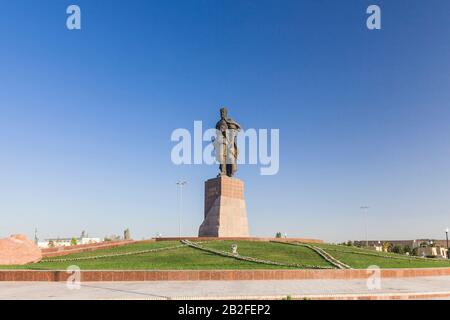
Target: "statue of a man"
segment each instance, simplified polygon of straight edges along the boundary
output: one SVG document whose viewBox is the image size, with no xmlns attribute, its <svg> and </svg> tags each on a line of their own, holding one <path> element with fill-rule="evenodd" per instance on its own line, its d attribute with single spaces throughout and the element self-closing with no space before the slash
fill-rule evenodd
<svg viewBox="0 0 450 320">
<path fill-rule="evenodd" d="M 217 136 L 214 143 L 216 159 L 220 164 L 219 168 L 220 172 L 219 176 L 228 175 L 226 176 L 232 177 L 236 173 L 237 169 L 238 148 L 237 147 L 237 135 L 242 127 L 232 119 L 227 117 L 228 112 L 226 108 L 221 108 L 220 111 L 221 119 L 217 122 L 216 127 Z"/>
</svg>

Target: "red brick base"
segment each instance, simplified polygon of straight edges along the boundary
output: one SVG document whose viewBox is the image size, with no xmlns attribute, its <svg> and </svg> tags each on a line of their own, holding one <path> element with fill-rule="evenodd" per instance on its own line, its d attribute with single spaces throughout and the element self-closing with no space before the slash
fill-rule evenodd
<svg viewBox="0 0 450 320">
<path fill-rule="evenodd" d="M 367 279 L 372 272 L 365 270 L 201 270 L 197 271 L 189 270 L 171 270 L 169 271 L 81 271 L 81 281 L 187 281 L 210 280 L 292 280 L 315 279 Z M 61 281 L 66 281 L 69 275 L 66 271 L 43 271 L 21 270 L 0 270 L 0 281 L 46 281 L 50 282 Z M 450 268 L 429 268 L 425 269 L 381 269 L 381 277 L 392 278 L 434 276 L 450 276 Z"/>
</svg>

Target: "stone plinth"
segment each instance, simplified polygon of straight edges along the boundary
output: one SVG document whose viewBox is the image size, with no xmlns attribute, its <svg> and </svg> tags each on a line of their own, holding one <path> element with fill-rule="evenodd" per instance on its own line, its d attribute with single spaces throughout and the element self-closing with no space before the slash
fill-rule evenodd
<svg viewBox="0 0 450 320">
<path fill-rule="evenodd" d="M 23 265 L 29 263 L 34 263 L 39 261 L 42 259 L 42 255 L 41 251 L 35 243 L 23 235 L 15 235 L 4 239 L 0 239 L 0 265 Z"/>
<path fill-rule="evenodd" d="M 244 182 L 235 178 L 231 178 L 227 176 L 222 176 L 217 178 L 211 179 L 205 182 L 205 189 L 204 220 L 199 229 L 199 237 L 249 237 L 248 224 L 244 194 Z"/>
</svg>

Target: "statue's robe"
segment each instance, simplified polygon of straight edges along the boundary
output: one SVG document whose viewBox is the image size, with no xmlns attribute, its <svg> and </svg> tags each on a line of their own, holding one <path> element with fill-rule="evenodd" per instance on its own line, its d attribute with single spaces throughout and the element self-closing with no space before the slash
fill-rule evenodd
<svg viewBox="0 0 450 320">
<path fill-rule="evenodd" d="M 223 173 L 227 172 L 227 174 L 232 175 L 237 171 L 237 160 L 238 156 L 237 137 L 238 132 L 241 130 L 241 126 L 237 122 L 230 118 L 226 118 L 218 121 L 216 125 L 217 134 L 217 138 L 214 145 L 216 152 L 216 159 L 220 164 L 220 171 Z M 225 137 L 223 136 L 222 131 L 226 124 L 227 133 Z M 226 169 L 227 165 L 230 168 Z"/>
</svg>

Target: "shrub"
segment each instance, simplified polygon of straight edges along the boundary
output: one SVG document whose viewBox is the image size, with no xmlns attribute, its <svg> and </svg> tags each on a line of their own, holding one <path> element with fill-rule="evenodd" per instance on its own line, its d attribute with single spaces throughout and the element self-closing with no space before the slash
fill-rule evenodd
<svg viewBox="0 0 450 320">
<path fill-rule="evenodd" d="M 394 247 L 393 245 L 392 252 L 399 254 L 403 254 L 404 253 L 404 249 L 403 247 L 399 245 L 395 245 Z"/>
<path fill-rule="evenodd" d="M 70 241 L 71 246 L 76 246 L 78 243 L 76 238 L 74 236 L 71 240 L 71 243 Z"/>
<path fill-rule="evenodd" d="M 405 245 L 403 251 L 404 249 L 404 253 L 408 253 L 411 254 L 412 252 L 412 250 L 410 246 L 409 245 Z"/>
</svg>

